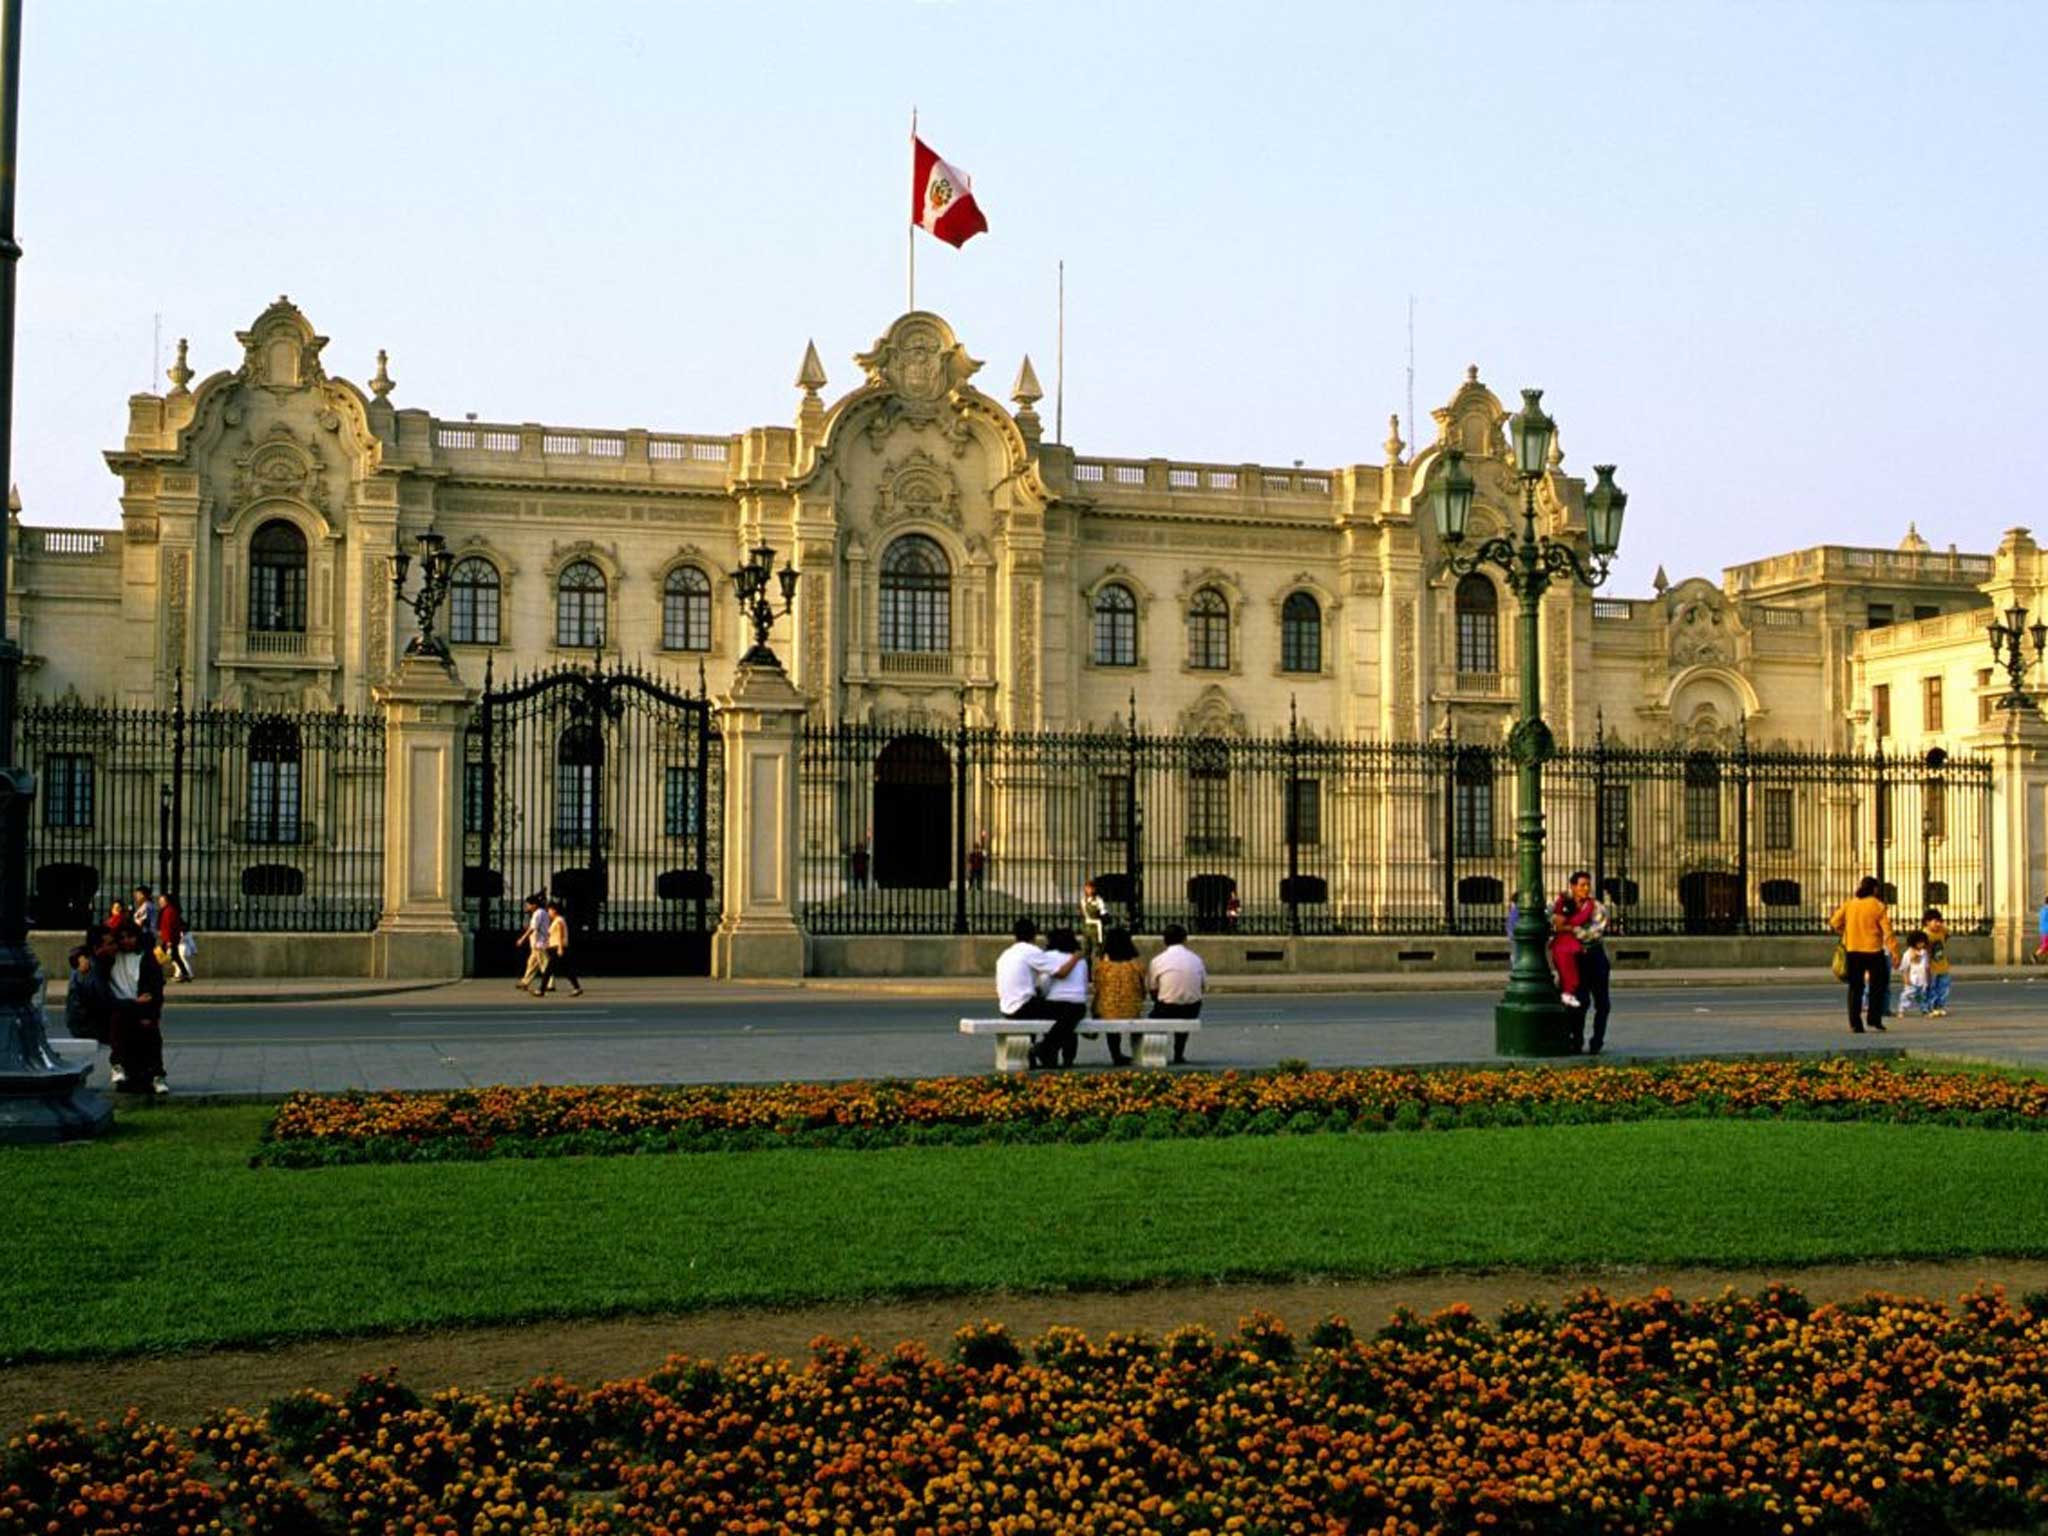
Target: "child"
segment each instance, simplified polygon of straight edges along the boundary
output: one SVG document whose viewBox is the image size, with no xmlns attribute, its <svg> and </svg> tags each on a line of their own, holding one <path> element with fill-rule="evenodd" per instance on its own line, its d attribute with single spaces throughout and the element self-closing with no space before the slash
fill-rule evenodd
<svg viewBox="0 0 2048 1536">
<path fill-rule="evenodd" d="M 1939 910 L 1931 907 L 1924 914 L 1922 928 L 1928 939 L 1930 962 L 1930 989 L 1928 997 L 1928 1013 L 1934 1017 L 1946 1017 L 1949 1011 L 1947 1005 L 1951 987 L 1950 963 L 1946 953 L 1947 927 Z"/>
<path fill-rule="evenodd" d="M 1907 946 L 1899 967 L 1903 984 L 1897 1012 L 1902 1015 L 1917 1007 L 1924 1017 L 1929 1012 L 1930 964 L 1928 934 L 1916 929 L 1907 937 Z"/>
</svg>

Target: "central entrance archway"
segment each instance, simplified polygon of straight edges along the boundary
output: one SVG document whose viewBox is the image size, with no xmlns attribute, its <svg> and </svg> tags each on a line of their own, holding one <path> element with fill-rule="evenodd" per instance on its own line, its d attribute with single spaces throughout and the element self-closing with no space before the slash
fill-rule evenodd
<svg viewBox="0 0 2048 1536">
<path fill-rule="evenodd" d="M 874 877 L 878 888 L 944 888 L 950 879 L 951 766 L 945 748 L 929 735 L 909 734 L 890 741 L 876 758 L 874 790 Z"/>
</svg>

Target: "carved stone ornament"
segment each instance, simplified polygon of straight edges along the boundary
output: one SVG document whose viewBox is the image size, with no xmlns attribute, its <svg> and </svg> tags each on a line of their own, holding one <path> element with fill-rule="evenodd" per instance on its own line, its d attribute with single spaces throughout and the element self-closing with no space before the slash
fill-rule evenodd
<svg viewBox="0 0 2048 1536">
<path fill-rule="evenodd" d="M 1670 628 L 1669 665 L 1674 671 L 1701 664 L 1728 664 L 1734 659 L 1734 643 L 1721 610 L 1708 602 L 1695 600 L 1678 605 Z"/>
<path fill-rule="evenodd" d="M 279 422 L 259 439 L 252 439 L 235 458 L 228 499 L 230 516 L 255 502 L 276 498 L 297 499 L 327 514 L 328 499 L 323 472 L 324 460 L 317 443 L 302 444 L 288 427 Z"/>
<path fill-rule="evenodd" d="M 959 483 L 950 468 L 920 449 L 914 449 L 905 458 L 883 466 L 874 517 L 875 526 L 882 529 L 898 521 L 914 520 L 943 523 L 957 530 L 962 524 Z"/>
<path fill-rule="evenodd" d="M 982 365 L 968 354 L 944 320 L 926 312 L 913 312 L 898 319 L 870 351 L 858 355 L 856 361 L 866 374 L 868 386 L 882 386 L 887 395 L 865 425 L 871 445 L 879 446 L 900 422 L 923 426 L 937 422 L 948 404 L 964 409 L 960 393 Z M 964 417 L 957 417 L 945 428 L 956 455 L 963 453 L 971 438 Z"/>
<path fill-rule="evenodd" d="M 1245 715 L 1234 706 L 1225 690 L 1220 685 L 1210 684 L 1203 689 L 1192 704 L 1183 710 L 1178 718 L 1177 727 L 1180 734 L 1197 737 L 1243 737 L 1248 730 Z"/>
<path fill-rule="evenodd" d="M 1544 764 L 1556 755 L 1556 745 L 1554 736 L 1546 722 L 1539 718 L 1518 720 L 1509 733 L 1507 740 L 1508 755 L 1517 765 Z"/>
<path fill-rule="evenodd" d="M 308 321 L 286 296 L 281 296 L 245 331 L 236 333 L 246 355 L 237 376 L 243 383 L 282 392 L 294 391 L 322 384 L 327 380 L 319 355 L 329 339 L 316 334 Z"/>
</svg>

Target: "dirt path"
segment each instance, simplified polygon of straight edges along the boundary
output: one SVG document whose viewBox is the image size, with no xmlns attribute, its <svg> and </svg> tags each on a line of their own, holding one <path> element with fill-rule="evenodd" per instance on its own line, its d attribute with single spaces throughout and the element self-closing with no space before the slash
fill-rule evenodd
<svg viewBox="0 0 2048 1536">
<path fill-rule="evenodd" d="M 422 1392 L 450 1385 L 500 1392 L 547 1373 L 587 1383 L 647 1373 L 672 1353 L 715 1357 L 755 1351 L 801 1358 L 816 1335 L 859 1336 L 877 1348 L 914 1338 L 941 1352 L 962 1323 L 993 1317 L 1027 1339 L 1054 1325 L 1073 1325 L 1093 1334 L 1137 1330 L 1156 1335 L 1191 1321 L 1225 1333 L 1252 1309 L 1278 1314 L 1298 1333 L 1335 1312 L 1362 1329 L 1376 1326 L 1399 1305 L 1427 1313 L 1463 1300 L 1489 1319 L 1511 1300 L 1563 1298 L 1589 1285 L 1635 1294 L 1664 1284 L 1683 1296 L 1713 1295 L 1727 1285 L 1751 1290 L 1773 1279 L 1791 1282 L 1816 1300 L 1842 1300 L 1875 1290 L 1953 1298 L 1983 1282 L 2003 1284 L 2013 1296 L 2048 1288 L 2048 1260 L 1978 1259 L 1948 1262 L 1843 1265 L 1800 1269 L 1627 1269 L 1427 1275 L 1386 1281 L 1229 1285 L 1056 1295 L 990 1295 L 779 1310 L 748 1309 L 322 1341 L 274 1348 L 13 1367 L 0 1372 L 0 1434 L 11 1433 L 36 1412 L 64 1409 L 94 1420 L 135 1404 L 154 1418 L 189 1426 L 213 1408 L 234 1404 L 254 1409 L 300 1386 L 343 1391 L 359 1373 L 393 1367 Z"/>
</svg>

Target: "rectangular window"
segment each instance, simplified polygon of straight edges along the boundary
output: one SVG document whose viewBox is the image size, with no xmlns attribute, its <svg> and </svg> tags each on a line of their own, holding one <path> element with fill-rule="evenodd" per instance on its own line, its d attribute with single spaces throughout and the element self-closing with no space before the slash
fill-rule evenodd
<svg viewBox="0 0 2048 1536">
<path fill-rule="evenodd" d="M 1454 785 L 1454 854 L 1458 857 L 1492 858 L 1494 854 L 1494 786 L 1490 781 L 1469 783 L 1461 780 Z"/>
<path fill-rule="evenodd" d="M 1711 780 L 1690 781 L 1686 783 L 1684 799 L 1686 838 L 1695 841 L 1716 841 L 1721 836 L 1721 800 L 1720 785 L 1717 776 Z"/>
<path fill-rule="evenodd" d="M 1788 852 L 1795 848 L 1795 793 L 1791 788 L 1765 787 L 1762 798 L 1763 846 L 1767 851 Z"/>
<path fill-rule="evenodd" d="M 94 759 L 88 754 L 58 753 L 43 757 L 43 824 L 47 827 L 89 828 L 94 824 Z"/>
<path fill-rule="evenodd" d="M 1130 822 L 1130 780 L 1127 775 L 1108 774 L 1098 776 L 1096 831 L 1098 842 L 1122 844 L 1128 839 Z"/>
<path fill-rule="evenodd" d="M 1946 838 L 1946 804 L 1945 783 L 1938 779 L 1931 779 L 1924 784 L 1922 828 L 1923 834 L 1928 839 Z"/>
<path fill-rule="evenodd" d="M 246 824 L 246 841 L 251 843 L 291 845 L 300 841 L 300 763 L 295 758 L 253 757 L 248 764 L 248 814 Z"/>
<path fill-rule="evenodd" d="M 594 810 L 595 764 L 558 762 L 556 766 L 554 840 L 558 848 L 586 847 L 590 844 L 594 830 Z"/>
<path fill-rule="evenodd" d="M 1601 846 L 1609 851 L 1624 851 L 1630 847 L 1630 786 L 1623 784 L 1602 784 L 1600 788 Z"/>
<path fill-rule="evenodd" d="M 1888 627 L 1894 622 L 1895 612 L 1893 605 L 1888 603 L 1872 603 L 1867 606 L 1867 628 L 1874 629 Z"/>
<path fill-rule="evenodd" d="M 480 833 L 484 826 L 485 790 L 485 764 L 478 762 L 466 762 L 463 766 L 463 829 L 465 833 Z"/>
<path fill-rule="evenodd" d="M 1977 700 L 1977 717 L 1979 725 L 1991 723 L 1996 713 L 1996 696 L 1993 690 L 1991 669 L 1979 669 L 1976 674 Z"/>
<path fill-rule="evenodd" d="M 1913 609 L 1913 617 L 1916 622 L 1940 617 L 1943 610 L 1938 604 L 1916 604 Z"/>
<path fill-rule="evenodd" d="M 1889 684 L 1878 684 L 1872 688 L 1872 715 L 1873 729 L 1878 737 L 1885 738 L 1891 734 L 1891 700 Z"/>
<path fill-rule="evenodd" d="M 1230 782 L 1227 770 L 1197 768 L 1190 776 L 1187 852 L 1193 855 L 1229 853 L 1231 825 L 1229 792 Z"/>
<path fill-rule="evenodd" d="M 1943 679 L 1939 676 L 1923 678 L 1923 730 L 1927 732 L 1938 732 L 1943 730 Z"/>
<path fill-rule="evenodd" d="M 666 836 L 678 839 L 691 839 L 697 836 L 700 823 L 700 778 L 697 770 L 689 766 L 677 765 L 666 768 L 664 783 L 664 823 Z"/>
<path fill-rule="evenodd" d="M 1318 846 L 1321 841 L 1320 816 L 1321 806 L 1320 781 L 1313 779 L 1295 779 L 1290 782 L 1287 811 L 1289 839 L 1299 846 Z"/>
<path fill-rule="evenodd" d="M 1887 783 L 1877 786 L 1874 797 L 1874 813 L 1876 820 L 1878 841 L 1888 845 L 1893 841 L 1895 820 L 1893 786 Z"/>
</svg>

